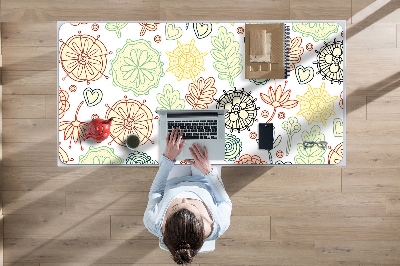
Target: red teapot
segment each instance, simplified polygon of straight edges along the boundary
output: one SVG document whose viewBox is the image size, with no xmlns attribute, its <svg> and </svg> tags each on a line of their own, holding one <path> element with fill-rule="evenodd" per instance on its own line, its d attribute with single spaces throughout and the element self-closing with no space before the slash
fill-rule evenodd
<svg viewBox="0 0 400 266">
<path fill-rule="evenodd" d="M 95 140 L 95 141 L 99 143 L 107 139 L 110 134 L 110 128 L 113 118 L 107 119 L 109 120 L 104 120 L 99 118 L 95 118 L 97 119 L 94 119 L 88 124 L 87 129 L 87 133 L 85 137 L 85 140 L 89 138 L 91 138 Z"/>
</svg>

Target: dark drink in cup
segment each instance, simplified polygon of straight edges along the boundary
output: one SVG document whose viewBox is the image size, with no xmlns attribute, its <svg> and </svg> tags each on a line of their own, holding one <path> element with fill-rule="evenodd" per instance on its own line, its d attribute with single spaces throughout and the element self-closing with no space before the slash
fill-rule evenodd
<svg viewBox="0 0 400 266">
<path fill-rule="evenodd" d="M 130 149 L 135 149 L 139 146 L 140 142 L 140 140 L 138 136 L 133 134 L 129 135 L 128 135 L 126 139 L 126 146 Z"/>
</svg>

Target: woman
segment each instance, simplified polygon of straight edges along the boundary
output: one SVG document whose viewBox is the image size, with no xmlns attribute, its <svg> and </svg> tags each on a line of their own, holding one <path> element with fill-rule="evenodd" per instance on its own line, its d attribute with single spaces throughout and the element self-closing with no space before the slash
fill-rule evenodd
<svg viewBox="0 0 400 266">
<path fill-rule="evenodd" d="M 174 168 L 174 163 L 176 158 L 182 150 L 186 142 L 182 141 L 183 131 L 175 128 L 167 137 L 167 144 L 159 165 L 159 169 L 152 184 L 149 194 L 149 201 L 145 212 L 143 221 L 147 229 L 162 240 L 168 248 L 174 260 L 178 264 L 191 263 L 206 240 L 216 240 L 229 228 L 232 205 L 223 185 L 218 169 L 211 166 L 206 148 L 202 149 L 196 144 L 189 148 L 194 160 L 184 160 L 191 166 L 178 166 Z"/>
</svg>

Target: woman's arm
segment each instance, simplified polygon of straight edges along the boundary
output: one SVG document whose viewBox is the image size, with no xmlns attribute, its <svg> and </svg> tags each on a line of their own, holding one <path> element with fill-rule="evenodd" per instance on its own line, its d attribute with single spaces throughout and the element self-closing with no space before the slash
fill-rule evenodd
<svg viewBox="0 0 400 266">
<path fill-rule="evenodd" d="M 147 206 L 145 212 L 143 220 L 144 224 L 149 231 L 155 235 L 157 235 L 158 230 L 157 230 L 155 222 L 156 217 L 159 211 L 159 204 L 163 197 L 167 178 L 170 172 L 174 166 L 174 162 L 169 159 L 163 155 L 160 161 L 159 169 L 153 181 L 149 194 L 149 198 Z"/>
</svg>

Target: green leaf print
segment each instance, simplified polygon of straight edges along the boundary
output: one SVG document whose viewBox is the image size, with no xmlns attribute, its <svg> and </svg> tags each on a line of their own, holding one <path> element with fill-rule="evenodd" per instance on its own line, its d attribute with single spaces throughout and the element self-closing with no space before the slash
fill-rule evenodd
<svg viewBox="0 0 400 266">
<path fill-rule="evenodd" d="M 185 101 L 184 100 L 180 98 L 180 94 L 178 90 L 174 90 L 172 86 L 170 84 L 166 84 L 163 89 L 163 94 L 159 93 L 157 94 L 156 99 L 157 97 L 157 102 L 162 106 L 158 107 L 157 106 L 157 110 L 163 110 L 180 109 L 184 109 L 185 105 Z"/>
<path fill-rule="evenodd" d="M 122 37 L 121 36 L 121 29 L 125 27 L 128 23 L 107 23 L 105 27 L 108 31 L 115 31 L 117 35 L 118 38 Z"/>
<path fill-rule="evenodd" d="M 242 61 L 242 56 L 239 52 L 240 46 L 238 42 L 234 40 L 234 34 L 230 32 L 228 33 L 225 27 L 221 26 L 218 30 L 218 36 L 212 36 L 211 39 L 212 44 L 216 49 L 211 50 L 211 54 L 215 61 L 213 64 L 214 68 L 220 73 L 218 77 L 222 80 L 227 80 L 232 88 L 234 84 L 233 80 L 242 72 L 243 67 L 241 63 Z"/>
<path fill-rule="evenodd" d="M 296 155 L 294 159 L 297 164 L 323 164 L 325 160 L 324 156 L 323 156 L 327 149 L 320 148 L 317 144 L 311 147 L 304 148 L 303 144 L 299 143 L 297 146 L 298 155 Z M 316 142 L 321 141 L 325 141 L 325 135 L 320 132 L 320 127 L 316 125 L 311 128 L 310 133 L 306 131 L 302 131 L 302 141 L 312 141 Z"/>
</svg>

